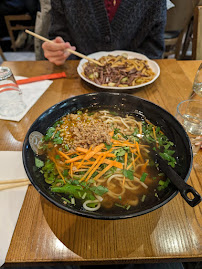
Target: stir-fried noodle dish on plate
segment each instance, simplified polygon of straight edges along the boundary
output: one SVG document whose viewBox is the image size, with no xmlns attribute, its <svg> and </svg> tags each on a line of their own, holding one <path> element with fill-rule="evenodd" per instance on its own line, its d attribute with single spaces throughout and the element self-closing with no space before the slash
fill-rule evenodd
<svg viewBox="0 0 202 269">
<path fill-rule="evenodd" d="M 110 90 L 125 91 L 130 90 L 142 87 L 150 84 L 156 80 L 160 73 L 160 68 L 156 62 L 148 58 L 144 55 L 138 53 L 127 51 L 113 51 L 109 52 L 97 52 L 87 56 L 98 61 L 102 66 L 86 60 L 84 59 L 81 60 L 77 70 L 82 79 L 98 88 L 106 89 Z"/>
<path fill-rule="evenodd" d="M 174 157 L 175 147 L 171 141 L 166 137 L 159 127 L 154 125 L 144 117 L 136 117 L 129 115 L 120 115 L 115 112 L 108 110 L 97 110 L 85 109 L 68 114 L 64 116 L 47 129 L 46 133 L 43 137 L 40 146 L 44 153 L 45 157 L 35 156 L 35 165 L 40 173 L 42 173 L 45 181 L 48 185 L 51 192 L 60 197 L 63 204 L 68 207 L 77 207 L 84 211 L 93 212 L 109 212 L 137 210 L 141 207 L 145 207 L 149 204 L 158 199 L 169 185 L 170 181 L 159 169 L 157 165 L 150 156 L 150 152 L 151 148 L 159 153 L 163 159 L 167 160 L 169 165 L 175 168 L 176 160 Z"/>
<path fill-rule="evenodd" d="M 90 62 L 85 63 L 83 66 L 84 71 L 83 74 L 87 79 L 89 79 L 99 85 L 105 86 L 118 87 L 123 87 L 134 86 L 146 83 L 150 81 L 154 78 L 155 74 L 149 66 L 148 61 L 136 58 L 129 59 L 127 53 L 117 56 L 110 55 L 106 56 L 102 56 L 98 61 L 104 66 L 95 65 L 97 64 Z"/>
</svg>

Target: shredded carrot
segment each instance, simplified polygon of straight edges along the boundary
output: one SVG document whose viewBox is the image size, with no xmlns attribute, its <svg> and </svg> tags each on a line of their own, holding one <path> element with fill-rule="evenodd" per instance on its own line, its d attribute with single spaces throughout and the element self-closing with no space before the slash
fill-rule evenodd
<svg viewBox="0 0 202 269">
<path fill-rule="evenodd" d="M 112 157 L 112 158 L 116 157 L 115 154 L 111 153 L 107 153 L 106 157 Z M 104 155 L 106 151 L 104 152 L 97 152 L 95 155 L 95 156 L 100 155 Z"/>
<path fill-rule="evenodd" d="M 116 140 L 112 141 L 113 143 L 112 147 L 113 146 L 117 146 L 118 145 L 122 147 L 124 146 L 135 147 L 136 147 L 136 145 L 131 143 L 132 142 L 127 141 L 123 141 Z"/>
<path fill-rule="evenodd" d="M 127 169 L 127 164 L 128 154 L 126 151 L 124 158 L 124 168 Z M 123 182 L 123 186 L 125 183 L 125 177 L 124 175 Z"/>
<path fill-rule="evenodd" d="M 107 164 L 112 164 L 112 166 L 122 169 L 123 169 L 123 164 L 119 162 L 111 160 L 110 160 L 106 158 L 103 162 Z"/>
<path fill-rule="evenodd" d="M 77 169 L 79 169 L 82 165 L 85 160 L 86 156 L 88 156 L 88 155 L 91 151 L 92 150 L 92 146 L 91 145 L 89 149 L 86 153 L 86 154 L 83 159 L 78 166 Z"/>
<path fill-rule="evenodd" d="M 87 166 L 91 165 L 95 162 L 93 161 L 84 161 L 82 165 L 83 168 L 84 165 Z M 81 160 L 80 162 L 78 161 L 79 162 L 74 162 L 74 164 L 78 166 L 79 164 L 80 166 Z"/>
<path fill-rule="evenodd" d="M 107 153 L 103 156 L 102 157 L 98 163 L 96 165 L 91 171 L 88 175 L 86 179 L 86 182 L 98 168 L 103 162 L 105 160 Z"/>
<path fill-rule="evenodd" d="M 88 150 L 84 148 L 78 147 L 77 146 L 76 151 L 84 153 L 86 153 Z"/>
<path fill-rule="evenodd" d="M 94 155 L 102 150 L 105 146 L 105 144 L 103 143 L 99 145 L 94 148 L 91 152 L 87 153 L 85 157 L 84 156 L 84 160 L 87 160 L 91 158 L 92 156 L 93 158 L 93 154 Z"/>
<path fill-rule="evenodd" d="M 72 155 L 76 153 L 76 151 L 72 152 L 65 153 L 67 156 Z"/>
<path fill-rule="evenodd" d="M 76 169 L 76 172 L 79 172 L 83 170 L 84 168 L 85 170 L 89 169 L 89 166 L 82 165 L 84 166 L 80 167 L 82 168 Z M 77 166 L 75 164 L 74 166 L 77 168 Z"/>
<path fill-rule="evenodd" d="M 139 131 L 141 136 L 142 134 L 142 124 L 140 122 L 139 126 L 139 130 L 141 131 Z"/>
<path fill-rule="evenodd" d="M 125 155 L 124 164 L 126 170 L 127 164 L 128 153 L 126 151 Z"/>
<path fill-rule="evenodd" d="M 117 136 L 122 139 L 124 139 L 119 142 L 125 142 L 129 140 L 126 140 L 123 136 L 118 133 Z M 119 140 L 115 140 L 113 141 L 117 141 Z"/>
<path fill-rule="evenodd" d="M 96 165 L 100 160 L 102 158 L 101 154 L 89 169 L 83 176 L 80 180 L 81 181 L 83 181 L 86 177 Z"/>
<path fill-rule="evenodd" d="M 86 153 L 88 150 L 84 148 L 78 147 L 77 146 L 76 151 L 84 153 Z M 104 152 L 95 152 L 95 155 L 98 155 L 103 154 L 107 151 L 102 151 Z M 108 153 L 107 157 L 115 157 L 115 154 L 109 153 Z M 98 145 L 97 147 L 99 147 Z"/>
<path fill-rule="evenodd" d="M 144 172 L 149 162 L 149 160 L 148 160 L 142 165 L 141 170 L 143 172 Z"/>
<path fill-rule="evenodd" d="M 109 134 L 112 138 L 114 134 L 114 130 L 109 133 Z"/>
<path fill-rule="evenodd" d="M 118 133 L 117 135 L 119 138 L 123 138 L 123 136 L 122 135 Z"/>
<path fill-rule="evenodd" d="M 139 145 L 137 141 L 136 142 L 135 140 L 137 149 L 139 156 L 140 154 L 141 156 L 140 151 Z"/>
<path fill-rule="evenodd" d="M 73 166 L 73 163 L 71 163 L 70 166 L 70 175 L 72 179 L 73 177 L 73 168 L 72 170 Z"/>
<path fill-rule="evenodd" d="M 133 150 L 131 150 L 131 152 L 136 154 L 137 152 L 137 148 Z"/>
<path fill-rule="evenodd" d="M 94 177 L 94 180 L 97 180 L 98 179 L 109 170 L 112 166 L 112 164 L 109 164 L 107 167 L 102 170 L 99 174 Z"/>
<path fill-rule="evenodd" d="M 152 128 L 155 141 L 156 141 L 156 147 L 158 147 L 158 143 L 155 130 L 155 129 L 154 125 Z"/>
<path fill-rule="evenodd" d="M 144 161 L 140 151 L 139 143 L 136 141 L 136 145 L 138 153 L 142 162 Z"/>
<path fill-rule="evenodd" d="M 66 154 L 61 151 L 57 150 L 58 154 L 59 154 L 65 158 L 65 159 L 69 160 L 70 158 L 70 157 L 66 155 Z"/>
<path fill-rule="evenodd" d="M 108 153 L 107 152 L 106 157 L 112 157 L 112 158 L 116 157 L 116 155 L 112 153 Z M 95 155 L 104 155 L 106 153 L 104 152 L 99 152 Z"/>
<path fill-rule="evenodd" d="M 124 143 L 128 142 L 128 140 L 120 141 L 122 140 L 112 139 L 110 140 L 115 144 L 120 143 Z"/>
<path fill-rule="evenodd" d="M 133 160 L 129 166 L 128 165 L 127 170 L 131 168 L 132 164 L 135 170 L 135 166 L 134 166 L 136 161 L 140 158 L 140 155 L 139 155 L 134 159 Z"/>
<path fill-rule="evenodd" d="M 50 157 L 50 158 L 55 164 L 55 166 L 60 176 L 65 184 L 66 184 L 66 182 L 62 174 L 59 169 L 55 160 L 53 159 L 55 158 Z"/>
<path fill-rule="evenodd" d="M 145 120 L 147 123 L 148 124 L 154 126 L 154 124 L 152 124 L 149 120 L 145 118 Z"/>
<path fill-rule="evenodd" d="M 81 159 L 83 159 L 84 155 L 80 155 L 80 156 L 75 157 L 65 161 L 66 164 L 71 163 L 77 161 Z"/>
<path fill-rule="evenodd" d="M 155 141 L 156 141 L 156 137 L 155 128 L 156 127 L 152 126 L 153 133 Z"/>
<path fill-rule="evenodd" d="M 105 151 L 101 152 L 97 152 L 93 157 L 93 158 L 97 158 L 98 156 L 103 155 L 107 152 Z M 107 156 L 105 157 L 112 157 L 112 158 L 116 157 L 116 155 L 112 153 L 107 153 Z M 112 151 L 112 150 L 111 149 L 111 151 Z"/>
</svg>

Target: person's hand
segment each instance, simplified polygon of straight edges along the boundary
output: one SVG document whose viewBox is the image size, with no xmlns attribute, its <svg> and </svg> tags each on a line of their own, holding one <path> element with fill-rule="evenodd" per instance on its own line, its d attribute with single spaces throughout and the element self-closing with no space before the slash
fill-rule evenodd
<svg viewBox="0 0 202 269">
<path fill-rule="evenodd" d="M 51 62 L 57 65 L 62 65 L 70 55 L 71 53 L 66 50 L 66 49 L 70 48 L 69 49 L 75 50 L 77 49 L 73 46 L 71 46 L 69 42 L 64 42 L 64 41 L 61 37 L 57 37 L 52 41 L 55 43 L 48 42 L 44 42 L 42 45 L 42 47 L 44 51 L 44 56 Z"/>
</svg>

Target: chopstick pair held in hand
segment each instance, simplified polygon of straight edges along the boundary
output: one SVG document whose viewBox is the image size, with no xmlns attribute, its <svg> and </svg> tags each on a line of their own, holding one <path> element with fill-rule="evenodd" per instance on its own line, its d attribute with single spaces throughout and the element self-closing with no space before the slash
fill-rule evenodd
<svg viewBox="0 0 202 269">
<path fill-rule="evenodd" d="M 32 183 L 27 179 L 16 179 L 14 180 L 6 180 L 0 181 L 0 192 L 1 190 L 5 190 L 7 189 L 19 187 L 26 186 Z"/>
<path fill-rule="evenodd" d="M 58 66 L 62 65 L 64 64 L 71 54 L 71 50 L 74 51 L 77 49 L 68 42 L 65 42 L 62 37 L 56 37 L 55 39 L 50 42 L 48 41 L 46 41 L 42 43 L 42 47 L 44 54 L 45 58 L 48 59 L 49 62 L 53 63 Z"/>
<path fill-rule="evenodd" d="M 67 51 L 81 58 L 83 58 L 98 65 L 103 66 L 100 62 L 95 60 L 91 58 L 76 51 L 69 48 L 66 48 Z M 25 32 L 41 40 L 47 42 L 56 44 L 55 43 L 55 42 L 46 38 L 35 33 L 28 30 L 25 30 Z"/>
</svg>

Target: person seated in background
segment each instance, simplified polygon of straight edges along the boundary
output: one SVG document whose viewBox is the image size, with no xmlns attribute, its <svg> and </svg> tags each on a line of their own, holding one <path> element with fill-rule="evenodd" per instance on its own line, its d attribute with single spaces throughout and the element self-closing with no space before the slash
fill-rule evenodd
<svg viewBox="0 0 202 269">
<path fill-rule="evenodd" d="M 51 62 L 57 65 L 63 65 L 67 58 L 71 59 L 75 59 L 75 55 L 70 54 L 66 49 L 70 48 L 87 55 L 94 52 L 99 51 L 126 50 L 141 53 L 152 59 L 162 58 L 164 50 L 164 32 L 166 21 L 166 0 L 140 0 L 136 1 L 132 0 L 76 0 L 78 1 L 70 0 L 66 1 L 56 0 L 51 0 L 51 24 L 48 38 L 53 39 L 54 43 L 44 42 L 42 46 L 44 52 L 44 56 Z"/>
</svg>

